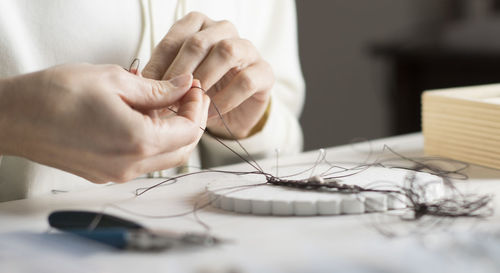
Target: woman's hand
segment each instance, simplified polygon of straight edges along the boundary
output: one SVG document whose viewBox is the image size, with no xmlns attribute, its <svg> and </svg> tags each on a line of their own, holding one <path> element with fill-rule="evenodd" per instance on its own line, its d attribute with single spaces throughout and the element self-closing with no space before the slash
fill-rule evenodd
<svg viewBox="0 0 500 273">
<path fill-rule="evenodd" d="M 155 49 L 149 62 L 142 73 L 145 77 L 158 80 L 167 80 L 182 74 L 193 74 L 195 78 L 200 80 L 202 86 L 220 111 L 236 138 L 244 138 L 248 136 L 254 127 L 260 120 L 269 104 L 270 90 L 274 82 L 274 76 L 269 64 L 263 60 L 252 43 L 239 37 L 235 27 L 227 21 L 214 21 L 200 13 L 192 12 L 174 24 L 167 34 Z M 208 127 L 211 132 L 226 138 L 230 138 L 212 104 L 209 111 L 208 120 Z"/>
<path fill-rule="evenodd" d="M 192 88 L 192 76 L 188 73 L 167 81 L 159 81 L 141 78 L 126 71 L 118 66 L 104 65 L 76 64 L 58 66 L 39 72 L 1 80 L 0 85 L 0 153 L 20 156 L 76 174 L 96 183 L 112 181 L 119 182 L 127 181 L 147 172 L 169 168 L 182 164 L 200 139 L 206 124 L 209 99 L 200 89 Z M 161 119 L 152 114 L 157 109 L 164 108 L 174 103 L 178 104 L 178 114 L 165 119 Z"/>
</svg>

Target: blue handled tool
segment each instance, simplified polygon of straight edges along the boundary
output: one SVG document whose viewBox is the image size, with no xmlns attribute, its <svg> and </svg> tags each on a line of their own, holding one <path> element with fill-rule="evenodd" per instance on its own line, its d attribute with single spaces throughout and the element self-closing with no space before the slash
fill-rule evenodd
<svg viewBox="0 0 500 273">
<path fill-rule="evenodd" d="M 106 214 L 86 211 L 56 211 L 49 215 L 48 220 L 51 227 L 108 245 L 120 249 L 149 250 L 161 250 L 175 247 L 192 246 L 212 246 L 220 242 L 220 240 L 207 234 L 198 234 L 192 233 L 176 234 L 164 232 L 152 232 L 141 225 L 132 221 Z"/>
</svg>

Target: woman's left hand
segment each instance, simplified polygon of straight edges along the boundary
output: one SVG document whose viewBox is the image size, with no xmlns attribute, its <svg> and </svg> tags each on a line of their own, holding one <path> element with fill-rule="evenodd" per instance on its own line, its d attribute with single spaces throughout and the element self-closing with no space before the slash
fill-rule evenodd
<svg viewBox="0 0 500 273">
<path fill-rule="evenodd" d="M 200 80 L 202 86 L 217 107 L 232 132 L 233 136 L 226 130 L 217 113 L 213 104 L 210 106 L 207 126 L 210 132 L 222 137 L 239 139 L 248 137 L 266 111 L 270 98 L 270 90 L 274 83 L 274 75 L 269 64 L 263 60 L 255 47 L 250 41 L 240 38 L 234 25 L 227 21 L 213 21 L 203 14 L 196 12 L 192 12 L 176 22 L 155 49 L 150 60 L 142 72 L 144 77 L 159 80 L 167 80 L 179 75 L 192 73 L 195 78 Z"/>
</svg>

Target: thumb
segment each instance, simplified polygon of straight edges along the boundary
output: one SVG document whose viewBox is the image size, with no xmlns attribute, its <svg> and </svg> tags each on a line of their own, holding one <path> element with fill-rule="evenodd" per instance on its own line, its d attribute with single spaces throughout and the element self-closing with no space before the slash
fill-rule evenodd
<svg viewBox="0 0 500 273">
<path fill-rule="evenodd" d="M 136 79 L 137 83 L 122 91 L 120 95 L 125 102 L 136 109 L 149 110 L 163 108 L 174 103 L 184 96 L 184 95 L 191 87 L 193 80 L 193 76 L 190 74 L 184 74 L 166 81 L 161 81 L 138 77 L 133 77 Z"/>
</svg>

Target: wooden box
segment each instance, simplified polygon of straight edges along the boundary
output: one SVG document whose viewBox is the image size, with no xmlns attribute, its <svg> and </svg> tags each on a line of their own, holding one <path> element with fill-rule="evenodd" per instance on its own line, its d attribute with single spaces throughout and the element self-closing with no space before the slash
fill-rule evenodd
<svg viewBox="0 0 500 273">
<path fill-rule="evenodd" d="M 425 91 L 422 96 L 422 127 L 424 138 L 425 153 L 429 155 L 436 155 L 485 166 L 500 169 L 500 84 L 465 87 Z"/>
</svg>

